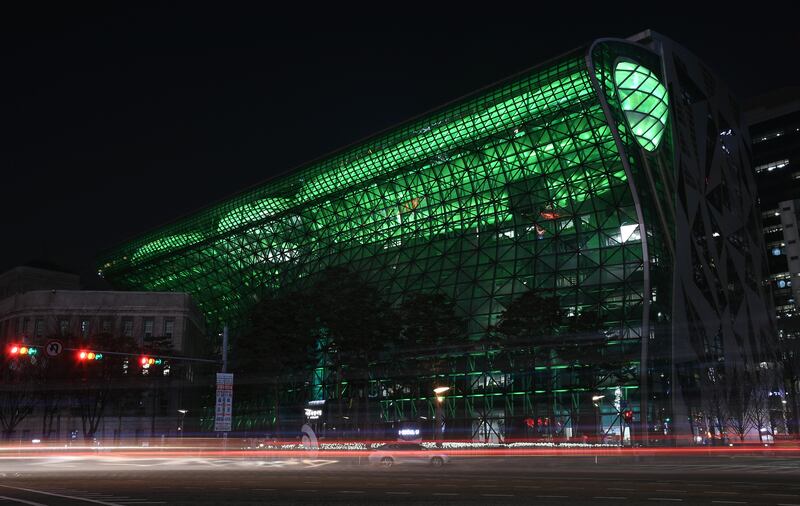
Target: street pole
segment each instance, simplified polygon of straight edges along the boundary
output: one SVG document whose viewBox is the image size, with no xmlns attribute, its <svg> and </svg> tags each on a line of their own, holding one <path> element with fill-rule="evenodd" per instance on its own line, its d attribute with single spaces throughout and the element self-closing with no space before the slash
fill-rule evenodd
<svg viewBox="0 0 800 506">
<path fill-rule="evenodd" d="M 596 412 L 597 429 L 596 436 L 596 444 L 602 443 L 603 433 L 602 420 L 600 416 L 600 403 L 605 396 L 606 395 L 597 394 L 592 397 L 592 401 L 594 405 Z"/>
<path fill-rule="evenodd" d="M 185 416 L 188 411 L 189 410 L 183 409 L 179 409 L 178 411 L 181 415 L 181 417 L 179 429 L 180 435 L 180 439 L 183 439 L 184 427 L 184 422 Z"/>
<path fill-rule="evenodd" d="M 443 405 L 444 399 L 443 395 L 451 389 L 447 386 L 438 386 L 440 387 L 435 387 L 433 391 L 436 399 L 435 410 L 435 438 L 438 444 L 443 440 L 445 425 L 445 410 Z"/>
<path fill-rule="evenodd" d="M 222 357 L 222 371 L 220 372 L 227 373 L 228 357 L 228 351 L 229 331 L 227 323 L 223 328 Z"/>
<path fill-rule="evenodd" d="M 602 427 L 600 415 L 600 409 L 598 404 L 595 404 L 596 418 L 596 435 L 597 443 L 600 443 L 602 436 Z"/>
<path fill-rule="evenodd" d="M 228 357 L 228 351 L 229 329 L 226 323 L 223 328 L 222 356 L 222 371 L 220 372 L 227 373 Z M 227 451 L 227 432 L 223 432 L 223 451 Z"/>
</svg>

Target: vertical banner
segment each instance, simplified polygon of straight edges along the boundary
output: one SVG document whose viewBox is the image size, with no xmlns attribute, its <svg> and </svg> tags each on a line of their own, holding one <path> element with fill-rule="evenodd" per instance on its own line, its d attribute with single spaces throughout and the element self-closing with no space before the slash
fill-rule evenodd
<svg viewBox="0 0 800 506">
<path fill-rule="evenodd" d="M 216 395 L 215 418 L 214 431 L 221 432 L 227 432 L 231 431 L 232 425 L 232 408 L 233 386 L 233 373 L 217 373 L 216 378 Z"/>
</svg>

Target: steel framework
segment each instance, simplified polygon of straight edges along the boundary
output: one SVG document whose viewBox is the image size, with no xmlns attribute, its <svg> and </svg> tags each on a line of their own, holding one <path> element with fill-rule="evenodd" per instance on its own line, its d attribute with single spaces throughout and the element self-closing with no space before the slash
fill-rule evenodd
<svg viewBox="0 0 800 506">
<path fill-rule="evenodd" d="M 382 290 L 393 303 L 412 292 L 438 292 L 449 296 L 468 320 L 470 337 L 481 337 L 514 298 L 528 289 L 556 291 L 567 314 L 578 314 L 589 308 L 602 314 L 605 347 L 638 350 L 628 378 L 611 385 L 601 374 L 584 371 L 580 364 L 550 360 L 532 370 L 515 370 L 513 354 L 488 352 L 445 357 L 450 371 L 443 377 L 457 393 L 446 398 L 447 419 L 465 421 L 467 436 L 503 437 L 505 421 L 544 412 L 562 428 L 574 425 L 575 412 L 585 412 L 587 393 L 616 388 L 641 418 L 648 433 L 676 412 L 670 385 L 681 367 L 716 360 L 724 353 L 697 350 L 709 332 L 698 330 L 690 289 L 702 281 L 685 255 L 700 233 L 736 235 L 722 255 L 739 258 L 750 247 L 749 257 L 727 269 L 746 278 L 745 268 L 760 269 L 757 232 L 744 195 L 752 194 L 752 178 L 727 179 L 712 197 L 698 190 L 685 153 L 702 148 L 715 156 L 739 147 L 719 142 L 719 129 L 736 127 L 732 121 L 700 133 L 689 130 L 677 91 L 705 87 L 707 96 L 724 94 L 715 83 L 699 83 L 679 72 L 676 56 L 625 41 L 598 41 L 448 106 L 275 179 L 130 242 L 105 255 L 99 272 L 117 286 L 149 290 L 190 291 L 213 328 L 238 321 L 254 301 L 275 290 L 300 284 L 327 267 L 345 265 Z M 376 364 L 371 387 L 386 423 L 433 415 L 432 396 L 421 384 L 403 386 L 396 373 Z M 739 229 L 689 224 L 719 199 L 728 199 L 715 210 L 747 224 Z M 346 390 L 319 367 L 309 397 L 344 399 Z M 720 330 L 738 343 L 764 338 L 764 324 L 747 322 Z M 750 306 L 733 312 L 760 311 L 754 301 L 760 286 L 741 287 Z M 695 349 L 675 365 L 676 339 Z M 747 168 L 746 153 L 736 151 L 737 160 L 725 162 Z M 704 266 L 727 260 L 707 256 L 695 260 Z M 686 226 L 696 226 L 695 239 L 682 238 Z M 712 298 L 709 308 L 727 304 Z"/>
</svg>

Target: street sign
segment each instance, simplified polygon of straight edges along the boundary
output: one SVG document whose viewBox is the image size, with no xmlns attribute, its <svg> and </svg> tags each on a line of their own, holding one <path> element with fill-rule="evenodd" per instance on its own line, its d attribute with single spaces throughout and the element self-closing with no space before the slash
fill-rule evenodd
<svg viewBox="0 0 800 506">
<path fill-rule="evenodd" d="M 58 355 L 63 351 L 64 347 L 62 342 L 58 340 L 51 340 L 46 343 L 45 350 L 46 354 L 51 357 L 54 357 Z"/>
<path fill-rule="evenodd" d="M 232 406 L 233 384 L 233 373 L 217 373 L 216 392 L 215 419 L 214 431 L 221 432 L 227 432 L 231 431 L 232 425 Z"/>
</svg>

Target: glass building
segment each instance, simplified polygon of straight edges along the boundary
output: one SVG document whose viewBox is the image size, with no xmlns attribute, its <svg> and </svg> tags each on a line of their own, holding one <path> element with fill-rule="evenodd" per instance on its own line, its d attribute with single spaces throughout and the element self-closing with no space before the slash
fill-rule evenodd
<svg viewBox="0 0 800 506">
<path fill-rule="evenodd" d="M 478 340 L 516 297 L 529 290 L 556 292 L 567 315 L 597 310 L 602 318 L 602 345 L 595 354 L 628 357 L 612 371 L 602 371 L 590 361 L 551 356 L 537 364 L 515 362 L 514 354 L 488 349 L 447 355 L 447 372 L 436 377 L 418 377 L 413 388 L 376 365 L 369 395 L 380 409 L 379 423 L 392 428 L 438 415 L 453 437 L 490 441 L 542 435 L 570 438 L 600 434 L 664 439 L 663 435 L 708 432 L 723 416 L 707 408 L 710 399 L 725 395 L 737 376 L 766 361 L 774 331 L 764 285 L 765 259 L 745 128 L 730 92 L 703 64 L 683 48 L 657 34 L 647 31 L 630 39 L 601 39 L 354 146 L 277 178 L 122 245 L 101 259 L 99 273 L 120 288 L 191 292 L 213 329 L 236 322 L 263 293 L 300 284 L 329 266 L 344 266 L 358 273 L 395 304 L 410 292 L 439 292 L 450 298 L 469 323 L 469 336 Z M 305 397 L 320 403 L 349 395 L 322 371 Z M 431 388 L 441 383 L 452 387 L 438 402 Z M 630 424 L 619 415 L 628 409 L 634 412 Z"/>
</svg>

